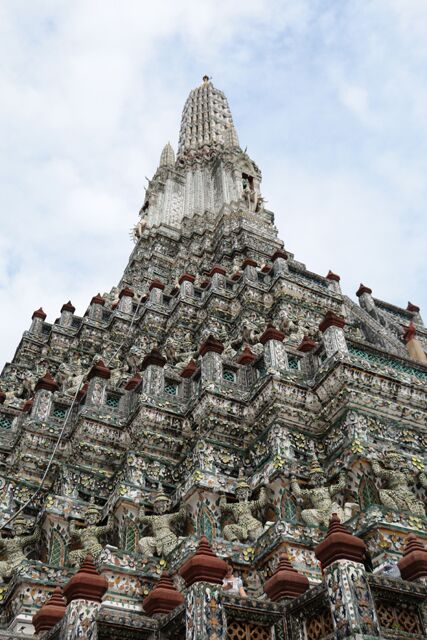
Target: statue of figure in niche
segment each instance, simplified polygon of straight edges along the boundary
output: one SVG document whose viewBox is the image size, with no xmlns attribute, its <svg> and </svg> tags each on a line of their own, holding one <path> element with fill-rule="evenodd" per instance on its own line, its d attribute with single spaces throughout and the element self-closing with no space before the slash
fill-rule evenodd
<svg viewBox="0 0 427 640">
<path fill-rule="evenodd" d="M 251 491 L 249 485 L 241 473 L 236 486 L 236 491 L 237 503 L 228 503 L 225 496 L 221 497 L 219 505 L 222 512 L 231 512 L 237 523 L 224 525 L 223 533 L 225 538 L 230 541 L 237 540 L 244 543 L 248 541 L 256 541 L 263 532 L 264 528 L 262 522 L 254 517 L 253 513 L 266 506 L 268 502 L 267 495 L 265 487 L 261 487 L 258 499 L 254 500 L 249 500 L 249 496 Z"/>
<path fill-rule="evenodd" d="M 419 516 L 425 517 L 425 508 L 423 502 L 416 497 L 409 487 L 409 482 L 411 475 L 410 471 L 403 466 L 399 454 L 393 451 L 388 451 L 383 455 L 382 466 L 376 458 L 372 460 L 372 468 L 376 476 L 384 481 L 384 488 L 379 490 L 379 494 L 381 502 L 384 506 L 395 511 L 404 511 Z M 421 476 L 421 484 L 424 480 Z"/>
<path fill-rule="evenodd" d="M 328 526 L 332 514 L 336 513 L 342 522 L 349 520 L 360 507 L 357 503 L 347 502 L 342 508 L 333 498 L 336 494 L 343 491 L 346 485 L 345 474 L 340 472 L 339 481 L 335 484 L 327 485 L 327 480 L 323 470 L 318 461 L 317 456 L 313 452 L 310 468 L 310 477 L 312 488 L 308 489 L 302 489 L 299 484 L 294 474 L 291 474 L 291 490 L 295 496 L 307 498 L 311 504 L 312 508 L 302 510 L 301 515 L 302 520 L 309 526 Z"/>
<path fill-rule="evenodd" d="M 95 524 L 100 521 L 101 515 L 101 511 L 99 507 L 94 504 L 92 499 L 83 516 L 84 526 L 77 528 L 72 520 L 70 526 L 70 536 L 78 539 L 81 544 L 82 548 L 70 552 L 69 556 L 70 564 L 77 566 L 83 561 L 87 554 L 91 554 L 96 561 L 104 549 L 99 540 L 99 538 L 112 530 L 113 525 L 110 516 L 106 525 L 102 526 Z"/>
<path fill-rule="evenodd" d="M 9 579 L 18 567 L 27 562 L 27 557 L 24 551 L 26 547 L 32 543 L 37 542 L 40 538 L 40 528 L 36 527 L 34 533 L 29 535 L 25 535 L 28 525 L 25 518 L 17 516 L 11 525 L 12 533 L 12 537 L 5 537 L 0 533 L 0 551 L 4 554 L 5 560 L 0 561 L 0 584 L 3 584 L 5 578 Z"/>
<path fill-rule="evenodd" d="M 154 515 L 145 515 L 145 507 L 142 505 L 140 509 L 138 518 L 140 523 L 150 525 L 153 535 L 142 537 L 139 541 L 139 546 L 142 554 L 146 556 L 151 557 L 155 555 L 160 557 L 168 555 L 175 547 L 178 541 L 178 537 L 173 530 L 172 526 L 180 522 L 184 522 L 187 516 L 187 508 L 185 504 L 182 505 L 178 512 L 172 513 L 169 510 L 171 506 L 171 500 L 164 492 L 161 485 L 159 485 L 159 490 L 153 502 Z"/>
</svg>

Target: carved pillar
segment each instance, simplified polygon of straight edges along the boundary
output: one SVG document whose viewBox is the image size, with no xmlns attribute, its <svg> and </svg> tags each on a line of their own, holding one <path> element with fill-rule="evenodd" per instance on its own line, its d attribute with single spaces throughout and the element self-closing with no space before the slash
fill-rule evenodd
<svg viewBox="0 0 427 640">
<path fill-rule="evenodd" d="M 334 637 L 338 639 L 349 638 L 356 640 L 360 638 L 374 638 L 381 637 L 374 601 L 365 572 L 363 562 L 366 546 L 362 540 L 350 534 L 340 521 L 336 514 L 333 514 L 326 537 L 322 542 L 315 547 L 315 554 L 321 563 L 335 631 Z"/>
<path fill-rule="evenodd" d="M 410 325 L 405 329 L 403 337 L 405 341 L 409 356 L 412 359 L 423 364 L 427 364 L 427 356 L 421 343 L 416 336 L 416 330 L 413 322 L 411 321 Z"/>
<path fill-rule="evenodd" d="M 341 294 L 340 280 L 340 276 L 336 274 L 329 270 L 328 275 L 327 273 L 326 278 L 328 281 L 328 288 L 332 291 L 336 293 Z"/>
<path fill-rule="evenodd" d="M 217 340 L 212 336 L 209 336 L 205 342 L 200 346 L 199 354 L 202 358 L 201 365 L 201 378 L 202 386 L 212 383 L 219 383 L 222 379 L 222 360 L 221 355 L 224 349 L 222 343 Z"/>
<path fill-rule="evenodd" d="M 360 306 L 368 312 L 375 317 L 376 315 L 375 303 L 372 294 L 372 290 L 361 283 L 358 290 L 357 289 L 356 295 L 359 299 Z"/>
<path fill-rule="evenodd" d="M 194 286 L 195 276 L 185 273 L 180 276 L 179 280 L 180 290 L 180 294 L 181 298 L 194 298 Z"/>
<path fill-rule="evenodd" d="M 47 420 L 51 410 L 53 393 L 58 390 L 59 386 L 49 372 L 48 370 L 45 375 L 37 381 L 35 388 L 35 394 L 31 411 L 31 417 L 40 420 Z"/>
<path fill-rule="evenodd" d="M 64 595 L 68 603 L 62 623 L 61 630 L 59 637 L 63 640 L 81 640 L 93 638 L 97 637 L 96 622 L 97 613 L 101 605 L 102 597 L 108 589 L 108 582 L 106 578 L 98 573 L 93 562 L 92 556 L 88 555 L 82 564 L 79 570 L 64 587 Z"/>
<path fill-rule="evenodd" d="M 319 329 L 323 334 L 323 340 L 327 357 L 330 357 L 336 353 L 342 355 L 346 355 L 348 351 L 343 328 L 345 324 L 345 319 L 331 311 L 328 311 L 323 320 L 319 325 Z"/>
<path fill-rule="evenodd" d="M 273 266 L 273 272 L 275 276 L 281 275 L 289 272 L 288 261 L 288 256 L 285 251 L 281 250 L 277 250 L 272 256 Z"/>
<path fill-rule="evenodd" d="M 145 356 L 142 362 L 141 368 L 144 373 L 143 378 L 143 393 L 150 395 L 157 395 L 163 392 L 164 388 L 164 367 L 166 363 L 166 359 L 161 354 L 159 350 L 153 349 L 150 353 Z"/>
<path fill-rule="evenodd" d="M 75 311 L 75 307 L 74 307 L 69 300 L 68 302 L 62 305 L 61 310 L 61 316 L 59 322 L 60 326 L 67 327 L 71 327 L 73 319 L 73 315 Z"/>
<path fill-rule="evenodd" d="M 31 333 L 38 336 L 42 334 L 43 325 L 46 318 L 46 314 L 41 307 L 32 314 L 32 323 L 30 329 Z"/>
<path fill-rule="evenodd" d="M 243 262 L 241 266 L 245 280 L 253 282 L 258 282 L 258 276 L 256 268 L 257 266 L 257 262 L 250 258 L 246 258 Z"/>
<path fill-rule="evenodd" d="M 420 314 L 420 308 L 416 305 L 415 305 L 408 301 L 407 310 L 413 314 L 412 317 L 413 322 L 422 326 L 424 326 L 424 324 L 422 318 Z"/>
<path fill-rule="evenodd" d="M 186 603 L 186 640 L 225 640 L 227 636 L 227 628 L 225 614 L 222 604 L 222 582 L 227 570 L 227 564 L 213 553 L 207 539 L 204 535 L 200 541 L 196 553 L 186 561 L 179 571 L 187 586 Z"/>
<path fill-rule="evenodd" d="M 89 310 L 89 315 L 88 313 L 90 319 L 98 322 L 102 321 L 103 309 L 105 304 L 105 300 L 99 293 L 91 299 Z"/>
<path fill-rule="evenodd" d="M 226 281 L 226 270 L 220 265 L 214 265 L 209 274 L 209 276 L 211 279 L 211 287 L 215 289 L 224 289 Z"/>
<path fill-rule="evenodd" d="M 308 336 L 304 335 L 302 340 L 298 347 L 298 351 L 304 354 L 304 356 L 301 361 L 301 369 L 306 375 L 311 376 L 315 372 L 316 366 L 316 361 L 313 353 L 317 347 L 317 343 Z"/>
<path fill-rule="evenodd" d="M 122 289 L 119 295 L 119 299 L 118 310 L 123 313 L 132 314 L 133 308 L 133 304 L 134 292 L 130 288 L 126 287 Z"/>
<path fill-rule="evenodd" d="M 106 388 L 111 375 L 110 369 L 104 365 L 104 364 L 101 360 L 94 364 L 88 374 L 87 379 L 89 383 L 88 385 L 86 402 L 87 406 L 94 405 L 102 405 L 105 401 Z"/>
<path fill-rule="evenodd" d="M 277 371 L 284 369 L 288 369 L 288 363 L 287 356 L 283 341 L 285 334 L 271 325 L 269 325 L 260 338 L 260 342 L 264 345 L 264 360 L 267 369 L 273 369 Z"/>
<path fill-rule="evenodd" d="M 156 279 L 151 282 L 149 289 L 150 295 L 149 299 L 151 303 L 161 305 L 163 302 L 163 291 L 165 286 L 160 280 Z"/>
</svg>

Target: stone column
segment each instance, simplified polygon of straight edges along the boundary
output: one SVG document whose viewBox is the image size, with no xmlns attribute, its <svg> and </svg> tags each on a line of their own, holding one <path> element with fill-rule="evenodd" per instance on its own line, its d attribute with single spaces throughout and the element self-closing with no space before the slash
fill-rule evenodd
<svg viewBox="0 0 427 640">
<path fill-rule="evenodd" d="M 105 304 L 105 300 L 99 293 L 91 299 L 91 301 L 88 314 L 90 319 L 98 322 L 102 321 L 103 309 Z"/>
<path fill-rule="evenodd" d="M 194 286 L 195 276 L 188 273 L 185 273 L 180 276 L 179 280 L 180 292 L 180 298 L 194 298 Z"/>
<path fill-rule="evenodd" d="M 427 356 L 422 345 L 416 336 L 416 329 L 414 323 L 411 321 L 410 325 L 405 329 L 403 337 L 405 341 L 408 352 L 410 358 L 425 365 L 427 362 Z"/>
<path fill-rule="evenodd" d="M 122 289 L 119 295 L 119 299 L 118 310 L 123 313 L 132 314 L 133 308 L 133 304 L 134 292 L 130 288 L 126 287 Z"/>
<path fill-rule="evenodd" d="M 150 395 L 157 395 L 163 392 L 164 388 L 164 367 L 166 363 L 166 358 L 164 358 L 158 349 L 153 349 L 150 353 L 145 356 L 142 362 L 141 369 L 144 373 L 143 378 L 143 393 Z"/>
<path fill-rule="evenodd" d="M 43 325 L 46 318 L 46 314 L 41 307 L 32 314 L 32 323 L 30 328 L 30 332 L 35 335 L 40 336 L 42 333 Z"/>
<path fill-rule="evenodd" d="M 363 563 L 366 547 L 363 541 L 350 533 L 341 523 L 337 515 L 333 514 L 325 539 L 315 547 L 315 554 L 321 563 L 335 631 L 335 639 L 348 638 L 355 640 L 381 637 L 379 625 L 375 609 L 375 604 L 366 575 Z"/>
<path fill-rule="evenodd" d="M 60 319 L 59 324 L 64 327 L 69 327 L 72 325 L 73 315 L 75 311 L 75 307 L 72 305 L 71 300 L 61 306 L 61 315 Z"/>
<path fill-rule="evenodd" d="M 412 318 L 415 323 L 424 326 L 424 324 L 422 318 L 420 314 L 420 310 L 419 306 L 415 305 L 410 302 L 408 302 L 407 309 L 405 309 L 413 314 Z"/>
<path fill-rule="evenodd" d="M 225 615 L 222 603 L 222 582 L 227 570 L 227 563 L 215 555 L 212 550 L 206 537 L 203 536 L 194 555 L 187 560 L 181 568 L 179 572 L 184 579 L 187 587 L 186 602 L 186 640 L 225 640 L 227 636 L 227 628 Z"/>
<path fill-rule="evenodd" d="M 283 342 L 285 334 L 271 325 L 269 325 L 260 338 L 260 342 L 264 345 L 264 360 L 267 369 L 272 369 L 278 371 L 285 369 L 288 369 L 288 363 L 286 351 Z"/>
<path fill-rule="evenodd" d="M 149 297 L 149 301 L 154 304 L 161 305 L 163 302 L 163 291 L 165 286 L 159 279 L 154 279 L 151 283 L 149 287 L 150 296 Z"/>
<path fill-rule="evenodd" d="M 323 340 L 326 354 L 328 358 L 337 353 L 341 355 L 345 355 L 348 354 L 348 350 L 346 342 L 343 328 L 345 325 L 345 319 L 331 311 L 328 311 L 319 326 L 319 330 L 323 333 Z"/>
<path fill-rule="evenodd" d="M 226 270 L 220 265 L 214 265 L 209 273 L 209 277 L 211 278 L 211 287 L 214 289 L 224 289 L 226 281 Z"/>
<path fill-rule="evenodd" d="M 31 412 L 31 417 L 40 420 L 47 420 L 51 410 L 53 393 L 59 389 L 59 386 L 49 372 L 48 370 L 45 375 L 37 381 L 35 388 L 35 395 L 33 401 Z"/>
<path fill-rule="evenodd" d="M 224 349 L 223 344 L 217 340 L 211 335 L 207 339 L 200 347 L 199 354 L 202 358 L 201 363 L 201 378 L 202 386 L 212 383 L 220 383 L 222 379 L 222 360 L 221 355 Z"/>
<path fill-rule="evenodd" d="M 360 306 L 372 315 L 376 315 L 375 303 L 372 294 L 372 290 L 361 283 L 356 293 L 356 295 L 359 299 Z"/>
<path fill-rule="evenodd" d="M 106 388 L 111 375 L 110 369 L 104 365 L 101 359 L 95 364 L 94 364 L 88 374 L 87 379 L 89 383 L 87 391 L 86 402 L 87 405 L 103 405 L 105 401 Z"/>
<path fill-rule="evenodd" d="M 256 266 L 257 268 L 257 262 L 251 258 L 247 258 L 242 262 L 241 268 L 243 271 L 244 279 L 248 281 L 254 282 L 258 282 L 258 276 Z"/>
<path fill-rule="evenodd" d="M 329 270 L 328 275 L 327 273 L 326 278 L 328 281 L 328 288 L 332 291 L 336 293 L 341 294 L 340 280 L 340 276 L 336 274 Z"/>
<path fill-rule="evenodd" d="M 64 595 L 68 603 L 65 614 L 63 618 L 59 637 L 63 640 L 87 640 L 91 638 L 96 638 L 96 619 L 98 611 L 101 605 L 102 598 L 108 587 L 108 582 L 106 578 L 98 573 L 94 564 L 92 556 L 88 555 L 82 564 L 79 570 L 69 581 L 64 588 Z"/>
<path fill-rule="evenodd" d="M 273 272 L 275 276 L 281 275 L 289 272 L 289 268 L 287 260 L 288 260 L 288 256 L 285 251 L 281 250 L 277 250 L 272 256 L 273 266 Z"/>
</svg>

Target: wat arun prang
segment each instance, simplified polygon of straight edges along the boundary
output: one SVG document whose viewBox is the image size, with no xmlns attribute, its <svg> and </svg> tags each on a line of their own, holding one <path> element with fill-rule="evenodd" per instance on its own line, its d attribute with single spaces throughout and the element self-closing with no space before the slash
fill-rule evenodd
<svg viewBox="0 0 427 640">
<path fill-rule="evenodd" d="M 261 191 L 261 171 L 241 148 L 226 98 L 206 77 L 185 102 L 177 154 L 167 143 L 148 188 L 134 233 L 135 245 L 120 283 L 108 293 L 94 295 L 84 316 L 77 316 L 71 301 L 63 305 L 58 319 L 48 323 L 42 308 L 35 311 L 11 362 L 6 364 L 0 378 L 1 491 L 0 637 L 89 638 L 308 640 L 327 638 L 426 638 L 427 629 L 425 603 L 427 595 L 426 504 L 427 333 L 416 305 L 400 308 L 376 298 L 366 282 L 357 291 L 358 304 L 341 291 L 339 275 L 331 271 L 325 276 L 309 271 L 280 240 Z M 228 562 L 246 593 L 222 588 Z"/>
</svg>

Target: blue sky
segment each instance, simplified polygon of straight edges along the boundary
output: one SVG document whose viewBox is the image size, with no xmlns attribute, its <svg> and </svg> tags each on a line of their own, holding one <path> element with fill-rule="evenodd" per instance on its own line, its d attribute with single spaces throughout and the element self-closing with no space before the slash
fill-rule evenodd
<svg viewBox="0 0 427 640">
<path fill-rule="evenodd" d="M 7 0 L 0 3 L 0 186 L 2 207 L 0 243 L 0 361 L 10 360 L 34 309 L 42 306 L 54 322 L 62 304 L 70 298 L 82 315 L 94 293 L 107 291 L 118 282 L 132 248 L 129 235 L 143 200 L 145 177 L 154 174 L 162 147 L 169 139 L 176 149 L 182 107 L 189 92 L 207 72 L 228 97 L 240 141 L 263 171 L 263 190 L 285 244 L 310 269 L 325 275 L 329 268 L 341 275 L 343 291 L 352 296 L 361 281 L 373 288 L 374 296 L 404 307 L 409 299 L 427 313 L 426 259 L 427 91 L 427 3 L 423 0 L 232 0 L 125 2 Z"/>
</svg>

